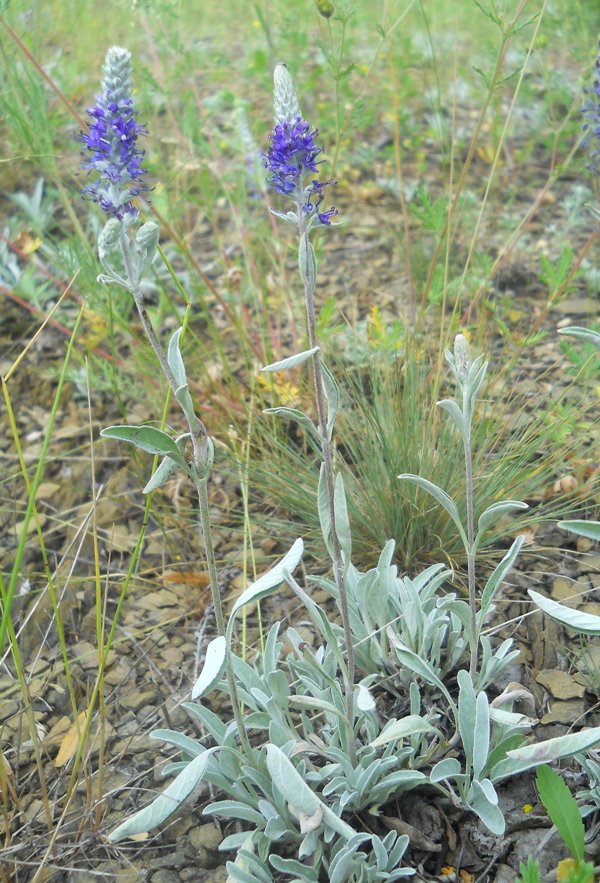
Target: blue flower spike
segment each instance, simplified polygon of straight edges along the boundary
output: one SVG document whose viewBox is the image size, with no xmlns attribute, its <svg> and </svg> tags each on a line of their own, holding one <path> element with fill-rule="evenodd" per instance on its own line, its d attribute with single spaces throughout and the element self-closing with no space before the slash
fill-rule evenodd
<svg viewBox="0 0 600 883">
<path fill-rule="evenodd" d="M 137 147 L 138 135 L 145 130 L 135 121 L 131 90 L 131 75 L 132 71 L 131 54 L 128 50 L 118 47 L 111 47 L 107 52 L 103 72 L 102 93 L 96 96 L 96 103 L 87 109 L 90 120 L 89 131 L 80 133 L 79 138 L 84 145 L 82 168 L 90 173 L 97 173 L 97 179 L 82 190 L 107 214 L 120 220 L 138 215 L 133 199 L 147 189 L 142 182 L 145 172 L 141 167 L 144 151 Z"/>
<path fill-rule="evenodd" d="M 323 149 L 314 142 L 319 133 L 316 128 L 312 129 L 301 113 L 290 74 L 283 63 L 277 63 L 274 73 L 274 97 L 275 123 L 269 148 L 264 157 L 264 164 L 270 175 L 270 183 L 275 191 L 291 198 L 296 204 L 298 221 L 302 212 L 308 230 L 319 224 L 330 226 L 332 218 L 339 213 L 335 208 L 321 210 L 325 188 L 336 184 L 333 180 L 319 181 L 317 177 L 319 171 L 317 160 Z M 275 213 L 287 219 L 292 217 Z"/>
</svg>

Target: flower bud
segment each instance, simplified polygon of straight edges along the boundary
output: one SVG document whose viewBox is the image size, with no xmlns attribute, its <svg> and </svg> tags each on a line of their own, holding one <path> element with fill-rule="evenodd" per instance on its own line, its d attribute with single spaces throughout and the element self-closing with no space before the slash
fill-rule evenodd
<svg viewBox="0 0 600 883">
<path fill-rule="evenodd" d="M 109 253 L 115 250 L 119 244 L 121 232 L 121 222 L 116 218 L 111 218 L 104 226 L 98 238 L 98 252 L 100 260 L 103 261 Z"/>
<path fill-rule="evenodd" d="M 153 257 L 159 242 L 159 226 L 155 223 L 151 221 L 144 224 L 139 230 L 136 236 L 136 244 L 149 255 Z"/>
<path fill-rule="evenodd" d="M 280 62 L 276 64 L 274 71 L 274 114 L 276 124 L 281 125 L 294 123 L 301 114 L 292 79 L 284 63 Z"/>
<path fill-rule="evenodd" d="M 466 338 L 462 334 L 458 334 L 455 339 L 454 346 L 454 354 L 457 376 L 463 383 L 467 378 L 472 362 L 469 345 Z"/>
<path fill-rule="evenodd" d="M 325 18 L 328 19 L 334 14 L 335 8 L 332 0 L 316 0 L 317 9 L 320 15 Z"/>
</svg>

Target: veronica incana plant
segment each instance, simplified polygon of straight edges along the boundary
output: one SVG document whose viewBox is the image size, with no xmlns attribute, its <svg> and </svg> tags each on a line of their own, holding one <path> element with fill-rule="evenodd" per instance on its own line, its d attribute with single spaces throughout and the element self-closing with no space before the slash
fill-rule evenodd
<svg viewBox="0 0 600 883">
<path fill-rule="evenodd" d="M 445 793 L 455 805 L 476 813 L 494 833 L 501 834 L 505 825 L 494 785 L 506 777 L 554 758 L 585 750 L 600 734 L 590 731 L 514 750 L 529 722 L 511 709 L 512 697 L 491 701 L 485 690 L 514 654 L 509 640 L 495 647 L 481 633 L 482 623 L 521 546 L 514 544 L 487 582 L 480 600 L 471 590 L 468 604 L 447 590 L 448 571 L 438 565 L 411 579 L 400 577 L 393 562 L 393 543 L 387 543 L 376 569 L 362 574 L 351 563 L 352 543 L 343 484 L 335 469 L 332 439 L 340 392 L 331 373 L 324 365 L 315 332 L 316 262 L 308 233 L 318 225 L 330 226 L 335 209 L 320 209 L 329 181 L 318 183 L 316 131 L 304 123 L 288 70 L 279 65 L 275 72 L 275 126 L 265 161 L 275 190 L 294 207 L 279 216 L 296 225 L 299 233 L 299 268 L 304 287 L 309 349 L 263 369 L 276 372 L 308 361 L 312 363 L 318 425 L 300 411 L 275 409 L 280 415 L 298 421 L 319 442 L 322 458 L 318 503 L 323 534 L 332 559 L 333 580 L 321 579 L 339 606 L 341 625 L 316 604 L 309 591 L 316 578 L 303 587 L 294 577 L 304 551 L 299 538 L 284 557 L 240 595 L 226 622 L 219 594 L 207 505 L 207 483 L 213 460 L 213 444 L 194 409 L 180 347 L 181 329 L 176 330 L 165 353 L 146 313 L 140 280 L 154 259 L 158 241 L 157 225 L 143 225 L 133 236 L 134 214 L 114 215 L 103 232 L 99 250 L 105 273 L 101 281 L 125 286 L 133 295 L 144 327 L 188 427 L 176 438 L 153 427 L 110 427 L 103 435 L 128 442 L 164 459 L 144 491 L 157 490 L 176 469 L 182 470 L 196 486 L 218 634 L 209 646 L 187 710 L 198 719 L 210 742 L 162 728 L 151 735 L 176 749 L 180 755 L 164 772 L 174 778 L 160 795 L 108 835 L 112 843 L 163 824 L 206 782 L 216 794 L 203 813 L 236 823 L 220 847 L 236 854 L 228 865 L 229 879 L 252 883 L 270 883 L 276 874 L 313 883 L 325 878 L 335 883 L 395 880 L 415 873 L 403 862 L 410 838 L 388 829 L 382 818 L 387 804 L 398 805 L 406 792 L 425 784 Z M 294 628 L 287 629 L 292 651 L 285 654 L 278 622 L 269 629 L 262 654 L 247 660 L 236 654 L 235 625 L 240 612 L 277 591 L 283 582 L 290 586 L 305 606 L 316 640 L 311 647 Z M 465 342 L 459 341 L 450 360 L 460 392 L 459 402 L 444 405 L 465 440 L 474 415 L 476 399 L 485 371 L 483 360 L 472 360 Z M 479 517 L 478 528 L 462 526 L 456 505 L 444 491 L 410 475 L 409 479 L 427 489 L 459 523 L 474 562 L 480 535 L 499 514 L 521 504 L 510 501 L 491 507 Z M 231 719 L 222 720 L 206 702 L 214 690 L 232 702 Z M 453 696 L 447 679 L 456 677 L 460 694 Z M 400 695 L 405 714 L 391 715 Z"/>
</svg>

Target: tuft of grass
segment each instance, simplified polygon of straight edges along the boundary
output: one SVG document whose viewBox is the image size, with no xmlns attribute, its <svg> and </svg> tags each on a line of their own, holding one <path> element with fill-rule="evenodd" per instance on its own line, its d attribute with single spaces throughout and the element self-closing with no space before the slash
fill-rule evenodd
<svg viewBox="0 0 600 883">
<path fill-rule="evenodd" d="M 464 459 L 457 432 L 435 405 L 445 393 L 437 387 L 438 356 L 409 336 L 395 358 L 373 358 L 367 370 L 345 370 L 343 403 L 338 416 L 338 466 L 344 477 L 356 557 L 363 567 L 375 565 L 379 550 L 390 538 L 396 539 L 398 562 L 404 571 L 414 572 L 424 565 L 444 559 L 460 569 L 464 563 L 464 547 L 449 516 L 421 490 L 399 485 L 399 473 L 415 473 L 444 488 L 463 510 Z M 481 549 L 492 548 L 507 531 L 513 535 L 537 522 L 557 520 L 563 513 L 584 507 L 595 499 L 596 484 L 575 481 L 554 489 L 555 482 L 572 470 L 575 458 L 589 459 L 588 440 L 557 436 L 547 410 L 539 417 L 525 394 L 510 396 L 512 378 L 506 377 L 503 388 L 488 388 L 481 414 L 475 422 L 473 442 L 476 516 L 495 501 L 517 498 L 533 505 L 533 511 L 511 516 L 511 522 L 488 534 Z M 277 507 L 276 530 L 283 530 L 289 517 L 300 524 L 296 529 L 310 542 L 321 548 L 319 523 L 315 514 L 318 471 L 307 440 L 291 425 L 280 433 L 264 419 L 257 421 L 251 468 L 255 486 Z M 552 410 L 562 409 L 573 419 L 583 420 L 585 411 L 594 409 L 586 390 L 567 384 L 561 396 L 547 406 Z M 528 420 L 523 420 L 523 408 L 528 407 Z"/>
</svg>

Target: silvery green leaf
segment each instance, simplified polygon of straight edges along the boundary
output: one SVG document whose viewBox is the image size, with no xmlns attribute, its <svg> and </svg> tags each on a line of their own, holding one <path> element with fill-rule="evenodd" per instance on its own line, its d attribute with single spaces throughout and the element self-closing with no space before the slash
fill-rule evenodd
<svg viewBox="0 0 600 883">
<path fill-rule="evenodd" d="M 101 436 L 127 442 L 149 453 L 157 455 L 167 455 L 183 468 L 188 469 L 176 443 L 168 434 L 161 430 L 150 426 L 124 426 L 112 426 L 101 430 Z"/>
<path fill-rule="evenodd" d="M 268 372 L 275 372 L 287 370 L 305 362 L 311 358 L 315 354 L 320 350 L 319 346 L 316 346 L 311 349 L 307 350 L 261 368 L 261 373 Z"/>
<path fill-rule="evenodd" d="M 561 334 L 579 338 L 589 343 L 595 344 L 596 348 L 600 349 L 600 332 L 589 329 L 579 326 L 569 326 L 564 328 L 558 329 L 558 333 Z"/>
<path fill-rule="evenodd" d="M 462 412 L 455 401 L 450 399 L 447 399 L 436 402 L 438 406 L 448 413 L 448 414 L 461 433 L 464 434 L 464 420 Z"/>
<path fill-rule="evenodd" d="M 578 535 L 597 541 L 600 541 L 600 522 L 594 521 L 574 520 L 558 521 L 558 526 L 562 529 L 567 530 Z"/>
<path fill-rule="evenodd" d="M 157 489 L 165 484 L 173 476 L 179 466 L 171 457 L 167 456 L 161 462 L 143 489 L 142 493 L 147 494 Z"/>
<path fill-rule="evenodd" d="M 325 712 L 332 714 L 345 721 L 345 712 L 341 709 L 337 708 L 333 703 L 321 698 L 308 695 L 290 695 L 289 702 L 293 707 L 307 708 Z"/>
<path fill-rule="evenodd" d="M 194 739 L 184 734 L 168 729 L 158 729 L 153 731 L 149 734 L 151 738 L 167 742 L 191 757 L 199 756 L 205 752 L 206 748 Z"/>
<path fill-rule="evenodd" d="M 438 729 L 425 719 L 417 715 L 409 715 L 401 719 L 388 722 L 378 736 L 369 743 L 371 747 L 376 748 L 386 745 L 393 741 L 403 740 L 415 735 L 431 732 L 441 735 Z"/>
<path fill-rule="evenodd" d="M 285 580 L 284 571 L 291 574 L 299 564 L 303 551 L 303 541 L 299 538 L 295 542 L 284 558 L 252 584 L 242 593 L 233 606 L 227 628 L 228 639 L 230 640 L 233 627 L 234 618 L 241 608 L 250 603 L 256 602 L 272 593 Z"/>
<path fill-rule="evenodd" d="M 193 422 L 194 418 L 194 407 L 187 383 L 179 387 L 175 392 L 175 396 L 184 413 L 190 422 Z"/>
<path fill-rule="evenodd" d="M 212 803 L 204 809 L 203 815 L 217 815 L 224 818 L 230 818 L 243 820 L 262 827 L 264 820 L 263 816 L 255 809 L 240 801 L 232 800 L 222 800 Z"/>
<path fill-rule="evenodd" d="M 374 711 L 376 708 L 376 703 L 371 693 L 368 688 L 359 683 L 356 700 L 356 705 L 358 709 L 364 713 L 368 713 Z"/>
<path fill-rule="evenodd" d="M 352 551 L 352 539 L 347 507 L 343 476 L 339 473 L 335 476 L 334 499 L 334 507 L 335 513 L 336 531 L 340 546 L 344 555 L 346 565 L 350 564 Z"/>
<path fill-rule="evenodd" d="M 288 803 L 293 807 L 296 813 L 301 812 L 309 817 L 321 811 L 327 825 L 347 840 L 355 836 L 356 832 L 323 803 L 305 782 L 283 751 L 274 745 L 270 744 L 266 746 L 267 756 L 267 766 L 274 786 Z"/>
<path fill-rule="evenodd" d="M 331 540 L 331 523 L 329 501 L 326 478 L 325 466 L 322 462 L 320 469 L 317 497 L 317 502 L 318 512 L 322 535 L 327 549 L 333 559 L 333 548 Z"/>
<path fill-rule="evenodd" d="M 401 474 L 397 477 L 402 480 L 407 480 L 427 491 L 446 511 L 456 526 L 466 549 L 468 543 L 467 538 L 461 522 L 457 507 L 451 497 L 443 490 L 433 483 L 419 476 L 412 474 Z"/>
<path fill-rule="evenodd" d="M 532 725 L 532 721 L 525 715 L 520 713 L 508 711 L 502 708 L 490 706 L 489 711 L 489 715 L 492 722 L 508 730 L 520 730 L 531 729 Z"/>
<path fill-rule="evenodd" d="M 176 811 L 193 792 L 205 774 L 211 755 L 216 749 L 209 749 L 202 754 L 194 758 L 176 778 L 169 784 L 165 790 L 148 805 L 141 809 L 107 835 L 110 842 L 117 842 L 130 836 L 151 830 L 161 825 Z"/>
<path fill-rule="evenodd" d="M 211 691 L 221 678 L 226 668 L 227 660 L 227 641 L 225 636 L 220 635 L 209 642 L 206 651 L 205 661 L 202 670 L 193 687 L 191 695 L 192 699 L 196 699 Z"/>
<path fill-rule="evenodd" d="M 473 775 L 478 780 L 486 766 L 489 754 L 490 736 L 490 726 L 489 705 L 487 697 L 482 690 L 478 695 L 476 701 L 476 707 L 473 752 L 472 756 L 473 760 Z"/>
<path fill-rule="evenodd" d="M 411 650 L 402 643 L 392 629 L 388 627 L 387 632 L 390 641 L 395 648 L 399 661 L 409 669 L 442 692 L 452 709 L 456 711 L 456 706 L 449 692 L 443 683 L 438 677 L 429 663 Z"/>
<path fill-rule="evenodd" d="M 248 831 L 241 831 L 229 835 L 222 840 L 217 847 L 218 851 L 223 851 L 238 850 L 244 845 L 248 838 Z"/>
<path fill-rule="evenodd" d="M 475 731 L 477 707 L 477 702 L 472 679 L 469 673 L 464 669 L 457 672 L 457 681 L 459 686 L 458 709 L 458 726 L 464 750 L 469 763 L 473 763 L 473 757 L 475 737 Z"/>
<path fill-rule="evenodd" d="M 522 535 L 516 538 L 503 558 L 496 567 L 488 579 L 482 593 L 480 605 L 480 610 L 478 616 L 480 623 L 482 623 L 492 602 L 497 590 L 511 569 L 518 555 L 526 538 Z"/>
<path fill-rule="evenodd" d="M 297 409 L 280 406 L 282 407 L 278 407 L 265 409 L 263 413 L 267 414 L 271 414 L 292 420 L 296 422 L 313 433 L 318 437 L 318 432 L 317 428 L 311 419 L 304 413 Z"/>
<path fill-rule="evenodd" d="M 327 413 L 327 428 L 328 438 L 331 440 L 335 419 L 338 411 L 340 398 L 339 387 L 335 378 L 326 364 L 322 362 L 321 365 L 324 391 L 328 406 Z"/>
<path fill-rule="evenodd" d="M 212 469 L 214 461 L 214 443 L 209 435 L 204 437 L 205 450 L 204 455 L 204 460 L 197 472 L 197 478 L 201 480 L 207 479 Z"/>
<path fill-rule="evenodd" d="M 480 819 L 481 819 L 491 832 L 497 836 L 503 836 L 505 829 L 505 822 L 504 817 L 497 804 L 498 800 L 497 796 L 494 791 L 495 800 L 491 800 L 489 790 L 483 786 L 484 785 L 475 779 L 471 786 L 469 805 Z"/>
<path fill-rule="evenodd" d="M 528 593 L 536 605 L 546 614 L 563 625 L 581 634 L 594 635 L 600 635 L 600 618 L 599 616 L 576 610 L 561 604 L 532 590 L 528 590 Z"/>
<path fill-rule="evenodd" d="M 213 738 L 217 744 L 221 744 L 225 741 L 227 729 L 227 725 L 221 720 L 219 716 L 206 707 L 200 704 L 191 702 L 184 702 L 181 706 L 185 709 L 192 715 L 198 718 L 202 724 Z"/>
<path fill-rule="evenodd" d="M 307 815 L 311 815 L 317 812 L 321 802 L 316 794 L 310 788 L 289 759 L 282 750 L 272 744 L 268 744 L 266 748 L 267 756 L 267 767 L 274 786 L 279 791 L 286 801 L 294 807 L 295 812 L 302 812 Z"/>
<path fill-rule="evenodd" d="M 454 778 L 462 773 L 461 765 L 457 758 L 449 757 L 451 758 L 445 758 L 434 765 L 429 775 L 429 778 L 432 783 L 438 783 L 446 779 Z"/>
<path fill-rule="evenodd" d="M 187 382 L 186 372 L 180 350 L 180 338 L 183 331 L 183 327 L 179 327 L 174 333 L 171 338 L 168 346 L 167 359 L 169 365 L 177 383 L 178 388 L 186 386 Z"/>
<path fill-rule="evenodd" d="M 275 210 L 271 208 L 270 213 L 274 215 L 287 222 L 298 223 L 298 216 L 296 212 L 290 211 L 286 213 L 279 211 Z"/>
<path fill-rule="evenodd" d="M 287 875 L 295 875 L 296 879 L 299 883 L 304 883 L 305 880 L 308 883 L 318 883 L 318 872 L 314 869 L 293 859 L 285 859 L 275 854 L 269 856 L 269 863 L 278 871 Z"/>
<path fill-rule="evenodd" d="M 251 842 L 248 849 L 240 848 L 236 856 L 235 862 L 226 862 L 226 868 L 229 874 L 226 883 L 273 883 L 272 876 L 262 861 L 255 856 L 253 850 L 254 846 Z"/>
<path fill-rule="evenodd" d="M 515 510 L 524 510 L 529 508 L 526 503 L 514 500 L 507 500 L 495 503 L 486 508 L 480 516 L 478 520 L 478 532 L 475 541 L 475 548 L 478 546 L 480 538 L 484 531 L 491 527 L 495 526 L 500 517 L 509 512 Z"/>
<path fill-rule="evenodd" d="M 568 757 L 595 747 L 600 743 L 600 727 L 595 727 L 546 740 L 508 751 L 507 758 L 499 762 L 492 771 L 491 777 L 495 780 L 511 776 L 545 763 L 551 763 L 563 757 Z"/>
<path fill-rule="evenodd" d="M 313 248 L 307 233 L 306 232 L 301 235 L 300 241 L 298 261 L 301 278 L 304 284 L 313 292 L 316 282 L 317 266 Z"/>
</svg>

